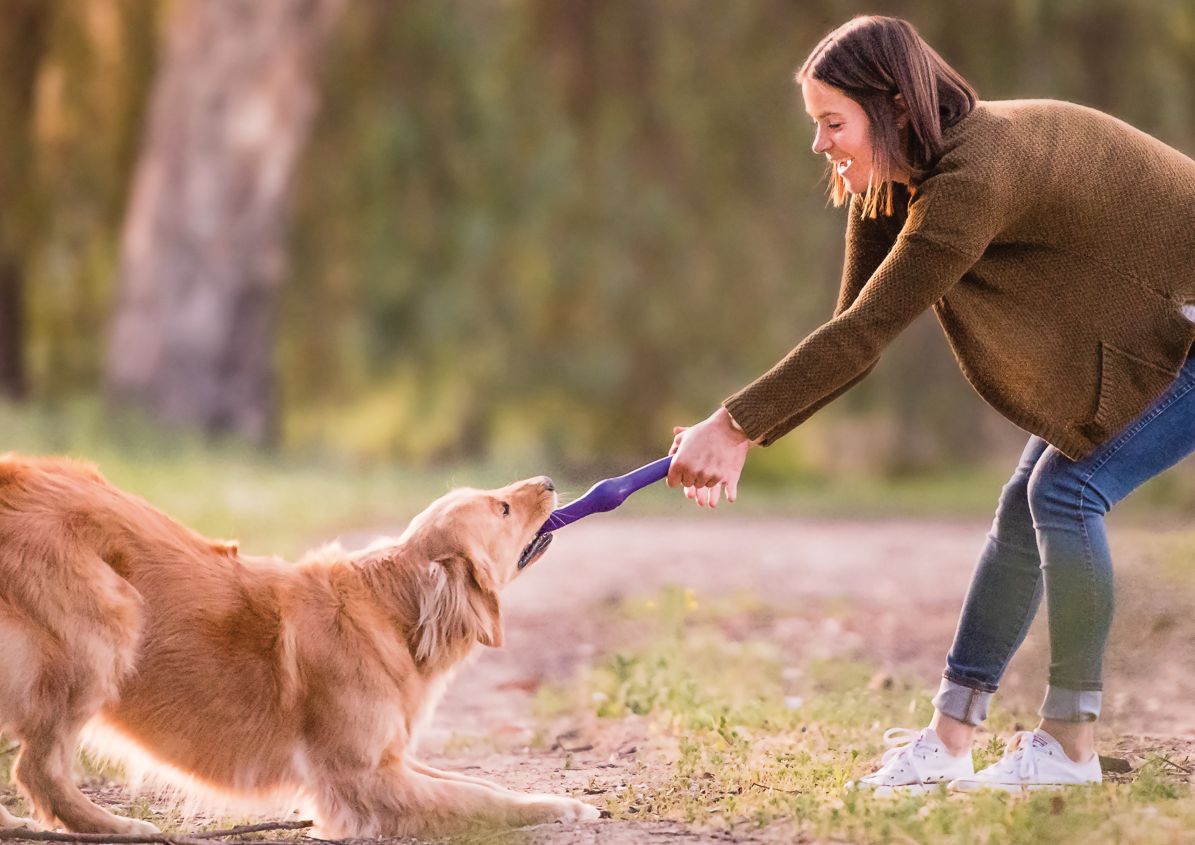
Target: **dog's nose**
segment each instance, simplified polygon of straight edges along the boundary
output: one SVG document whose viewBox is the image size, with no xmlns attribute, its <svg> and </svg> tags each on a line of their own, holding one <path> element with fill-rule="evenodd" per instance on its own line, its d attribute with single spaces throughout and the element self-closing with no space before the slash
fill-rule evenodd
<svg viewBox="0 0 1195 845">
<path fill-rule="evenodd" d="M 555 491 L 556 489 L 553 480 L 547 476 L 543 476 L 542 481 L 542 485 L 545 491 Z"/>
</svg>

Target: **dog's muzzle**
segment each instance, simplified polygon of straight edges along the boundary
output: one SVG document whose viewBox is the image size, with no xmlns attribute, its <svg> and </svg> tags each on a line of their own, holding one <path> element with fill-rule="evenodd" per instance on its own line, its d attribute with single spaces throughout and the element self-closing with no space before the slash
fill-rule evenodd
<svg viewBox="0 0 1195 845">
<path fill-rule="evenodd" d="M 525 547 L 520 556 L 518 563 L 518 569 L 521 570 L 532 563 L 539 558 L 550 544 L 553 538 L 552 533 L 544 533 L 538 535 Z"/>
</svg>

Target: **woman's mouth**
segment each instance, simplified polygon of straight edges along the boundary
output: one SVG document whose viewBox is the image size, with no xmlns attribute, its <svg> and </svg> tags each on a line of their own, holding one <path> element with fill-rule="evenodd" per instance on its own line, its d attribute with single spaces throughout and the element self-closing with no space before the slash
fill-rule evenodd
<svg viewBox="0 0 1195 845">
<path fill-rule="evenodd" d="M 851 166 L 853 163 L 853 158 L 845 158 L 835 162 L 835 168 L 838 175 L 842 177 Z"/>
</svg>

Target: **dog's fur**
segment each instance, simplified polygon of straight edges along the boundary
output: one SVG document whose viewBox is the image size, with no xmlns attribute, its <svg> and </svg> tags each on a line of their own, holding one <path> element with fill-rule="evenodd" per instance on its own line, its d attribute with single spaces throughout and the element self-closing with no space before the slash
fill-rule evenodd
<svg viewBox="0 0 1195 845">
<path fill-rule="evenodd" d="M 73 831 L 142 833 L 153 825 L 111 814 L 87 800 L 72 780 L 74 756 L 82 728 L 97 722 L 160 765 L 219 792 L 256 799 L 283 792 L 302 794 L 321 835 L 340 838 L 437 834 L 471 824 L 512 825 L 598 817 L 596 809 L 571 798 L 517 793 L 486 781 L 432 769 L 411 756 L 416 732 L 429 716 L 452 670 L 477 642 L 496 647 L 503 641 L 498 591 L 518 573 L 517 559 L 557 501 L 550 479 L 540 477 L 492 491 L 455 490 L 432 504 L 396 539 L 351 555 L 332 546 L 293 565 L 277 559 L 242 556 L 235 543 L 213 542 L 178 524 L 140 499 L 110 486 L 92 466 L 64 459 L 39 459 L 0 454 L 0 730 L 21 743 L 14 780 L 43 825 L 59 824 Z M 31 824 L 0 808 L 0 826 Z"/>
</svg>

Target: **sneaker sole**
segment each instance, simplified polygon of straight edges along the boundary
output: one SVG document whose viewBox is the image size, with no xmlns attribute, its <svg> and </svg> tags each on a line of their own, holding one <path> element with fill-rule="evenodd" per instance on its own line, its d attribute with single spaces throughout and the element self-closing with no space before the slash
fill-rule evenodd
<svg viewBox="0 0 1195 845">
<path fill-rule="evenodd" d="M 992 790 L 1001 791 L 1012 794 L 1019 794 L 1038 791 L 1058 791 L 1073 787 L 1089 786 L 1101 783 L 1096 781 L 1081 783 L 1037 784 L 1013 784 L 966 781 L 960 783 L 956 781 L 949 784 L 948 789 L 953 792 L 976 792 L 986 790 Z"/>
</svg>

